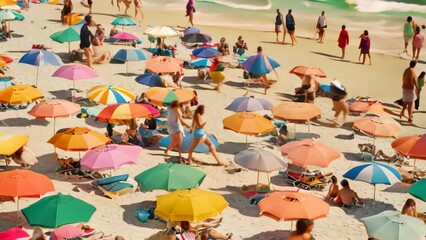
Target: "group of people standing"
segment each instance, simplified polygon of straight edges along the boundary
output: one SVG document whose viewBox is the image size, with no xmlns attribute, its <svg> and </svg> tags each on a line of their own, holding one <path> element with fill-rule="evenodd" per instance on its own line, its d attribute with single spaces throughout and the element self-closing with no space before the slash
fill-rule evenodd
<svg viewBox="0 0 426 240">
<path fill-rule="evenodd" d="M 412 59 L 414 60 L 418 60 L 421 49 L 423 47 L 424 41 L 424 35 L 421 31 L 420 26 L 417 25 L 411 16 L 408 16 L 403 28 L 404 48 L 404 53 L 408 53 L 408 46 L 410 41 L 412 41 Z M 422 28 L 425 29 L 425 25 L 422 25 Z"/>
<path fill-rule="evenodd" d="M 287 14 L 285 17 L 285 21 L 282 14 L 279 9 L 276 10 L 277 14 L 275 22 L 276 41 L 279 42 L 278 37 L 279 39 L 279 32 L 280 34 L 282 28 L 283 32 L 283 39 L 281 43 L 285 45 L 285 39 L 287 32 L 291 38 L 292 46 L 294 46 L 298 43 L 295 37 L 295 27 L 296 25 L 295 20 L 292 14 L 292 9 L 289 9 Z"/>
</svg>

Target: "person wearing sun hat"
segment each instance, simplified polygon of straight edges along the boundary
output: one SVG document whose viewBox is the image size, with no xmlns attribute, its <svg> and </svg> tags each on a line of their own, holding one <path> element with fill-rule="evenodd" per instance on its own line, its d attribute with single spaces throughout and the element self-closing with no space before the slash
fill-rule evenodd
<svg viewBox="0 0 426 240">
<path fill-rule="evenodd" d="M 346 122 L 346 118 L 348 114 L 348 107 L 345 102 L 346 96 L 347 98 L 347 93 L 345 88 L 341 83 L 339 80 L 335 79 L 330 83 L 330 87 L 332 95 L 333 109 L 335 113 L 333 121 L 336 125 L 337 124 L 337 120 L 341 112 L 343 112 L 343 122 Z"/>
</svg>

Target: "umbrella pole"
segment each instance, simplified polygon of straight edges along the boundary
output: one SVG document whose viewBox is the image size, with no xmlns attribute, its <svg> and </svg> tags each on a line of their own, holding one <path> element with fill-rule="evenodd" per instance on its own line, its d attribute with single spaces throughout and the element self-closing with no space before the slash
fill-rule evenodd
<svg viewBox="0 0 426 240">
<path fill-rule="evenodd" d="M 55 134 L 56 130 L 55 132 L 56 120 L 56 118 L 53 118 L 53 132 L 54 130 L 53 134 Z"/>
<path fill-rule="evenodd" d="M 374 188 L 373 200 L 375 201 L 376 191 L 376 184 L 373 184 Z"/>
<path fill-rule="evenodd" d="M 19 216 L 19 197 L 16 197 L 17 203 L 17 209 L 16 222 L 16 226 L 18 226 Z"/>
<path fill-rule="evenodd" d="M 128 67 L 128 61 L 126 61 L 126 70 L 127 76 L 129 76 Z"/>
<path fill-rule="evenodd" d="M 70 53 L 70 42 L 68 42 L 68 53 Z"/>
<path fill-rule="evenodd" d="M 39 72 L 39 66 L 37 66 L 36 79 L 36 86 L 35 84 L 36 88 L 38 86 Z"/>
<path fill-rule="evenodd" d="M 270 179 L 269 174 L 270 173 L 266 172 L 268 183 L 268 188 L 270 188 Z"/>
<path fill-rule="evenodd" d="M 310 120 L 308 120 L 308 132 L 310 135 Z"/>
<path fill-rule="evenodd" d="M 256 191 L 257 192 L 259 184 L 259 176 L 260 172 L 258 170 L 257 173 L 257 179 L 256 188 L 255 187 Z"/>
<path fill-rule="evenodd" d="M 75 80 L 71 80 L 73 81 L 73 87 L 71 91 L 72 97 L 72 102 L 74 102 L 74 99 L 75 95 L 74 97 L 75 91 L 74 93 L 75 89 Z"/>
<path fill-rule="evenodd" d="M 291 227 L 290 231 L 292 231 L 293 227 L 293 221 L 291 221 Z"/>
</svg>

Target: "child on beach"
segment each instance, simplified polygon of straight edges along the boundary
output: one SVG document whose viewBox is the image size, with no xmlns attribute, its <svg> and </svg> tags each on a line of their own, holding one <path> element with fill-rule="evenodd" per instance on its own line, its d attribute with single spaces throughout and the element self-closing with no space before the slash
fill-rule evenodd
<svg viewBox="0 0 426 240">
<path fill-rule="evenodd" d="M 341 29 L 342 29 L 339 35 L 338 41 L 338 45 L 342 50 L 342 55 L 341 59 L 344 60 L 345 58 L 345 49 L 346 47 L 349 43 L 349 35 L 346 29 L 346 26 L 344 25 L 342 25 Z"/>
<path fill-rule="evenodd" d="M 370 46 L 370 41 L 369 34 L 367 30 L 364 30 L 364 33 L 360 35 L 360 41 L 359 48 L 360 50 L 359 61 L 361 64 L 361 54 L 363 57 L 362 64 L 365 64 L 366 56 L 367 55 L 368 55 L 369 61 L 369 65 L 371 65 Z"/>
</svg>

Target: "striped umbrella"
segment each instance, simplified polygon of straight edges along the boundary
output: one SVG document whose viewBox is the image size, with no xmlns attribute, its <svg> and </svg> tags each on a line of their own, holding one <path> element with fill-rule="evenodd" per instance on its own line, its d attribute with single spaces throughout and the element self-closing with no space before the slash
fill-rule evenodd
<svg viewBox="0 0 426 240">
<path fill-rule="evenodd" d="M 101 146 L 105 145 L 110 142 L 110 138 L 107 137 L 103 134 L 99 132 L 83 127 L 72 127 L 74 128 L 69 128 L 56 134 L 47 141 L 56 147 L 66 151 L 85 151 Z"/>
<path fill-rule="evenodd" d="M 184 89 L 170 89 L 158 87 L 152 87 L 152 88 L 148 90 L 145 94 L 145 95 L 150 101 L 152 103 L 158 106 L 169 105 L 174 101 L 176 100 L 182 103 L 185 103 L 190 101 L 195 97 L 196 97 L 193 91 Z"/>
<path fill-rule="evenodd" d="M 131 18 L 125 17 L 118 17 L 114 19 L 111 23 L 113 25 L 118 25 L 122 26 L 122 31 L 124 30 L 124 26 L 135 26 L 136 24 Z"/>
<path fill-rule="evenodd" d="M 192 65 L 194 65 L 198 67 L 211 67 L 212 63 L 212 61 L 208 59 L 204 58 L 199 58 L 201 59 L 196 59 L 192 60 Z"/>
<path fill-rule="evenodd" d="M 143 85 L 145 85 L 151 87 L 165 87 L 160 76 L 156 74 L 150 73 L 147 73 L 140 75 L 137 77 L 136 77 L 135 81 Z"/>
<path fill-rule="evenodd" d="M 200 43 L 211 42 L 212 40 L 211 36 L 207 34 L 197 33 L 193 33 L 191 34 L 187 34 L 185 35 L 180 39 L 184 42 L 189 43 Z"/>
<path fill-rule="evenodd" d="M 147 60 L 151 58 L 153 54 L 145 50 L 135 49 L 120 49 L 113 57 L 114 60 L 118 60 L 121 61 L 126 62 L 126 71 L 128 74 L 128 66 L 127 62 L 130 61 L 136 61 Z"/>
<path fill-rule="evenodd" d="M 247 70 L 249 72 L 260 75 L 267 74 L 274 70 L 276 68 L 280 66 L 280 64 L 274 60 L 261 53 L 259 53 L 250 57 L 242 64 L 243 68 Z"/>
<path fill-rule="evenodd" d="M 342 176 L 353 180 L 366 182 L 372 184 L 374 187 L 374 198 L 375 200 L 376 184 L 381 184 L 392 185 L 398 182 L 401 182 L 401 176 L 399 172 L 394 168 L 389 165 L 376 162 L 373 161 L 372 163 L 357 166 L 351 169 Z"/>
<path fill-rule="evenodd" d="M 121 104 L 117 104 L 111 105 L 103 109 L 98 115 L 96 119 L 100 121 L 112 123 L 118 123 L 123 120 L 130 120 L 134 118 L 145 118 L 151 115 L 154 116 L 158 116 L 160 112 L 149 104 L 129 103 L 123 103 Z"/>
<path fill-rule="evenodd" d="M 253 112 L 258 111 L 271 110 L 273 107 L 272 103 L 265 99 L 259 98 L 255 98 L 252 96 L 248 97 L 241 97 L 237 98 L 229 105 L 225 108 L 228 110 L 236 112 Z"/>
<path fill-rule="evenodd" d="M 200 47 L 202 48 L 198 48 L 192 51 L 192 54 L 197 57 L 204 58 L 210 58 L 218 56 L 221 54 L 217 49 L 209 47 Z"/>
<path fill-rule="evenodd" d="M 129 90 L 125 88 L 120 86 L 108 85 L 100 85 L 92 88 L 88 90 L 88 99 L 92 101 L 96 102 L 100 104 L 107 105 L 121 103 L 126 103 L 135 100 L 135 95 Z"/>
</svg>

